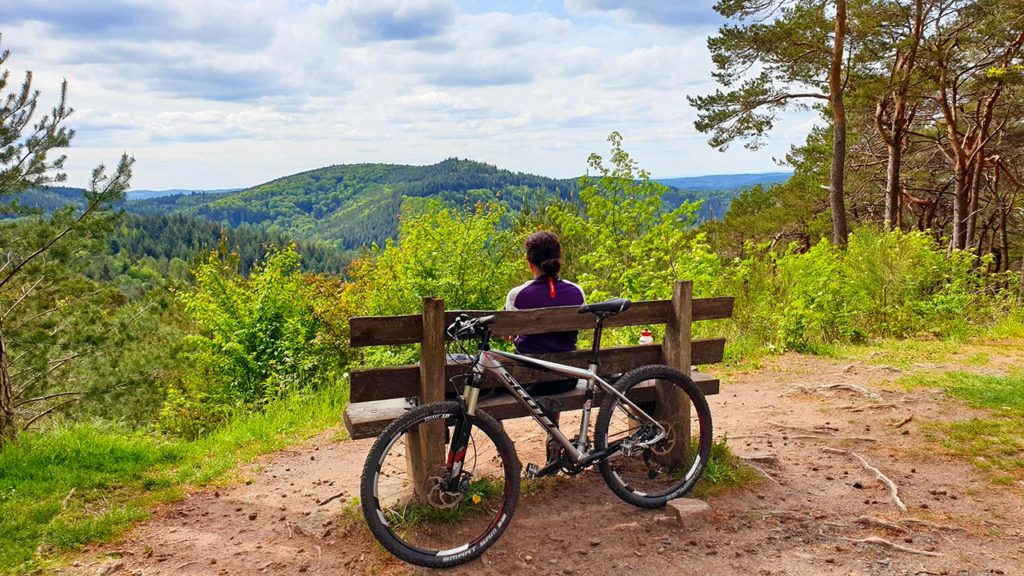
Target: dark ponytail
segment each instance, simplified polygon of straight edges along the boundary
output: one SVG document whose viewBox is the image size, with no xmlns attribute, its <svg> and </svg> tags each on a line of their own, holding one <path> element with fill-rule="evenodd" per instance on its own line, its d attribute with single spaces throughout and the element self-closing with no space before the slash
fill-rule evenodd
<svg viewBox="0 0 1024 576">
<path fill-rule="evenodd" d="M 543 273 L 549 276 L 557 278 L 561 267 L 561 258 L 555 258 L 546 260 L 540 263 L 539 267 Z"/>
<path fill-rule="evenodd" d="M 528 261 L 538 268 L 546 275 L 552 278 L 557 278 L 561 268 L 561 245 L 556 235 L 547 231 L 540 231 L 530 235 L 526 240 L 525 247 Z"/>
</svg>

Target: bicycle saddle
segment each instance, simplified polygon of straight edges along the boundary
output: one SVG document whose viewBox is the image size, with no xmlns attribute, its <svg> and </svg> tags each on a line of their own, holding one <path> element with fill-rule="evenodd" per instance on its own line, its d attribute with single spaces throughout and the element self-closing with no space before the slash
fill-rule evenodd
<svg viewBox="0 0 1024 576">
<path fill-rule="evenodd" d="M 614 298 L 609 300 L 597 303 L 582 305 L 578 310 L 579 313 L 585 313 L 589 312 L 601 316 L 612 316 L 628 309 L 631 304 L 630 300 L 621 298 Z"/>
</svg>

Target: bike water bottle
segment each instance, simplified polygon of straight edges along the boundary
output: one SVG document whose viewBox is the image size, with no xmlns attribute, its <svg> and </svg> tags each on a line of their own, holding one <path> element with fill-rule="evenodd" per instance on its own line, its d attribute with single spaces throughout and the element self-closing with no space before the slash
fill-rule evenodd
<svg viewBox="0 0 1024 576">
<path fill-rule="evenodd" d="M 644 328 L 641 333 L 638 343 L 642 345 L 645 344 L 653 344 L 654 341 L 650 329 Z"/>
</svg>

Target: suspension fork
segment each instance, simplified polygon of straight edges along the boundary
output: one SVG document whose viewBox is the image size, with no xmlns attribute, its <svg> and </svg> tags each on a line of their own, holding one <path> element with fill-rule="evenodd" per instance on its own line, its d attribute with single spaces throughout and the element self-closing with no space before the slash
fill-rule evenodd
<svg viewBox="0 0 1024 576">
<path fill-rule="evenodd" d="M 463 393 L 459 398 L 460 407 L 463 417 L 457 421 L 450 444 L 446 465 L 449 475 L 447 491 L 455 491 L 459 486 L 460 478 L 473 424 L 475 420 L 475 415 L 480 391 L 479 384 L 483 373 L 478 360 L 473 367 L 472 383 L 466 386 Z"/>
</svg>

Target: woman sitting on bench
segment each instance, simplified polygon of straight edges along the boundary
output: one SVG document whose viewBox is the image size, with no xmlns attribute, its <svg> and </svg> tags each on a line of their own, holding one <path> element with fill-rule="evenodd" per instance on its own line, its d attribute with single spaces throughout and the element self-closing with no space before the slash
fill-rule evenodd
<svg viewBox="0 0 1024 576">
<path fill-rule="evenodd" d="M 509 291 L 506 300 L 505 310 L 521 310 L 562 306 L 580 306 L 586 302 L 581 286 L 558 277 L 561 267 L 561 245 L 556 235 L 547 231 L 539 231 L 530 235 L 525 242 L 526 259 L 533 279 Z M 563 331 L 538 334 L 520 335 L 511 338 L 519 354 L 534 354 L 568 352 L 576 349 L 578 331 Z M 572 390 L 577 385 L 577 380 L 570 379 L 538 384 L 529 390 L 531 395 L 543 396 Z M 539 398 L 538 403 L 547 413 L 554 423 L 558 426 L 560 406 L 552 399 Z M 560 447 L 549 439 L 547 454 L 549 462 L 560 455 Z"/>
</svg>

